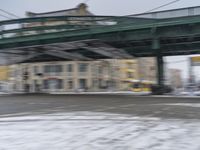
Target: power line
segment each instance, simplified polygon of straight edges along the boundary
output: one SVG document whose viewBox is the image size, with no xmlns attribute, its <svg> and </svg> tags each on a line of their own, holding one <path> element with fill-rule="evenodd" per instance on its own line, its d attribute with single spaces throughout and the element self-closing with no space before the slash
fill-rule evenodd
<svg viewBox="0 0 200 150">
<path fill-rule="evenodd" d="M 144 13 L 148 13 L 161 8 L 167 6 L 178 2 L 182 0 L 175 0 L 173 1 L 172 1 L 168 3 L 162 5 L 149 10 L 144 12 Z"/>
<path fill-rule="evenodd" d="M 8 19 L 13 19 L 2 14 L 0 14 L 0 16 L 5 18 Z"/>
<path fill-rule="evenodd" d="M 16 18 L 20 18 L 20 17 L 12 13 L 2 9 L 0 9 L 0 11 L 1 11 L 7 14 Z"/>
<path fill-rule="evenodd" d="M 168 3 L 164 4 L 160 6 L 144 12 L 142 13 L 149 13 L 153 11 L 161 8 L 167 6 L 178 2 L 182 0 L 175 0 L 173 1 L 172 1 Z M 136 14 L 131 14 L 129 15 L 124 15 L 120 17 L 128 17 L 133 16 Z M 90 0 L 85 0 L 84 3 L 86 3 Z M 108 20 L 106 19 L 101 19 L 104 20 Z"/>
<path fill-rule="evenodd" d="M 142 13 L 141 14 L 145 13 L 149 13 L 153 11 L 161 8 L 175 3 L 179 1 L 182 1 L 180 0 L 176 0 L 172 1 L 168 3 L 161 5 L 155 8 L 149 10 Z M 135 14 L 132 14 L 128 15 L 123 16 L 126 17 L 137 15 Z"/>
</svg>

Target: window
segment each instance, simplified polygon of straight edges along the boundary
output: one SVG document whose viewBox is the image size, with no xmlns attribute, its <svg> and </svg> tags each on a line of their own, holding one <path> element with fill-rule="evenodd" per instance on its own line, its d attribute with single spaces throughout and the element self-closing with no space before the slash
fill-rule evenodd
<svg viewBox="0 0 200 150">
<path fill-rule="evenodd" d="M 63 80 L 61 79 L 57 79 L 57 89 L 63 89 Z"/>
<path fill-rule="evenodd" d="M 134 88 L 140 88 L 141 87 L 140 83 L 135 83 L 131 86 Z"/>
<path fill-rule="evenodd" d="M 10 78 L 11 77 L 15 77 L 15 70 L 11 70 L 9 73 Z"/>
<path fill-rule="evenodd" d="M 84 63 L 80 63 L 79 66 L 79 72 L 87 72 L 88 68 L 88 64 Z"/>
<path fill-rule="evenodd" d="M 128 78 L 134 78 L 134 76 L 132 72 L 128 72 L 127 75 Z"/>
<path fill-rule="evenodd" d="M 49 89 L 49 80 L 44 80 L 43 83 L 43 88 L 45 89 Z"/>
<path fill-rule="evenodd" d="M 15 75 L 16 77 L 20 75 L 20 70 L 16 69 L 18 70 L 15 70 Z"/>
<path fill-rule="evenodd" d="M 48 65 L 44 66 L 44 71 L 45 73 L 56 72 L 62 72 L 63 70 L 61 65 Z"/>
<path fill-rule="evenodd" d="M 47 79 L 49 80 L 45 80 L 44 79 L 43 84 L 44 89 L 62 89 L 63 87 L 63 80 L 61 79 Z"/>
<path fill-rule="evenodd" d="M 150 69 L 151 70 L 155 70 L 155 66 L 151 66 Z"/>
<path fill-rule="evenodd" d="M 73 64 L 67 64 L 67 72 L 73 72 Z"/>
<path fill-rule="evenodd" d="M 129 69 L 133 69 L 133 63 L 127 63 L 127 68 Z"/>
<path fill-rule="evenodd" d="M 40 90 L 40 85 L 38 80 L 33 80 L 34 82 L 33 81 L 34 85 L 34 87 L 35 89 L 34 88 L 35 92 L 41 91 Z"/>
<path fill-rule="evenodd" d="M 39 67 L 37 66 L 33 66 L 33 71 L 36 76 L 39 72 Z"/>
<path fill-rule="evenodd" d="M 82 89 L 86 89 L 87 87 L 87 80 L 85 79 L 79 79 L 79 88 Z"/>
<path fill-rule="evenodd" d="M 97 79 L 93 79 L 92 81 L 92 85 L 93 87 L 97 87 L 98 85 L 98 80 Z"/>
<path fill-rule="evenodd" d="M 110 81 L 99 79 L 99 88 L 104 89 L 108 88 L 108 82 Z"/>
<path fill-rule="evenodd" d="M 101 66 L 99 66 L 98 71 L 99 74 L 102 74 L 103 72 L 103 67 Z"/>
<path fill-rule="evenodd" d="M 67 85 L 68 89 L 73 89 L 73 81 L 72 80 L 68 80 Z"/>
<path fill-rule="evenodd" d="M 44 71 L 45 73 L 49 73 L 50 71 L 50 66 L 48 65 L 49 66 L 44 66 Z"/>
</svg>

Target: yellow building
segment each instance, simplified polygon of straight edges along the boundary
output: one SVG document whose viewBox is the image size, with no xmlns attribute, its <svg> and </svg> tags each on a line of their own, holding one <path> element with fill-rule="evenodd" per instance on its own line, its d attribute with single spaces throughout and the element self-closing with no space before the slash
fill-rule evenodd
<svg viewBox="0 0 200 150">
<path fill-rule="evenodd" d="M 8 81 L 9 77 L 9 67 L 7 66 L 0 66 L 0 81 Z"/>
<path fill-rule="evenodd" d="M 127 60 L 118 60 L 118 64 L 120 71 L 120 82 L 121 80 L 120 89 L 123 90 L 131 90 L 131 87 L 130 82 L 134 80 L 138 79 L 138 63 L 137 59 L 129 59 Z"/>
<path fill-rule="evenodd" d="M 150 91 L 150 85 L 155 84 L 156 82 L 156 63 L 155 58 L 150 57 L 148 58 L 140 58 L 128 60 L 121 60 L 120 63 L 121 81 L 121 90 L 129 90 L 137 92 L 142 91 Z"/>
<path fill-rule="evenodd" d="M 9 72 L 10 74 L 9 70 L 9 67 L 7 66 L 0 66 L 0 92 L 9 92 L 10 90 L 9 77 Z"/>
</svg>

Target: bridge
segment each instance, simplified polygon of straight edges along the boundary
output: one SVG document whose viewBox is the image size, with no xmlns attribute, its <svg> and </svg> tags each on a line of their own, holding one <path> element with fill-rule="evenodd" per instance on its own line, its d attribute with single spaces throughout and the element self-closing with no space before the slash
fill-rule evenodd
<svg viewBox="0 0 200 150">
<path fill-rule="evenodd" d="M 25 62 L 28 60 L 37 61 L 41 60 L 45 61 L 52 60 L 54 55 L 54 59 L 71 60 L 89 60 L 109 58 L 121 59 L 139 57 L 156 57 L 158 66 L 158 81 L 159 85 L 163 86 L 163 57 L 168 56 L 179 55 L 200 54 L 200 16 L 199 7 L 194 7 L 177 10 L 172 10 L 161 12 L 124 16 L 59 16 L 26 18 L 2 21 L 0 23 L 0 52 L 15 57 L 17 61 L 18 55 L 21 62 Z M 187 14 L 171 16 L 174 12 L 187 12 Z M 30 24 L 41 24 L 38 26 L 30 26 Z M 167 13 L 169 17 L 165 17 Z"/>
</svg>

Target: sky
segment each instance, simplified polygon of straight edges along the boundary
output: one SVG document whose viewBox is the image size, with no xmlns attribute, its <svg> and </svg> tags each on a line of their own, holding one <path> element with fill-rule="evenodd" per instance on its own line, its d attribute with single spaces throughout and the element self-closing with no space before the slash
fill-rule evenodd
<svg viewBox="0 0 200 150">
<path fill-rule="evenodd" d="M 88 9 L 93 13 L 97 15 L 114 15 L 118 16 L 142 13 L 162 5 L 170 2 L 174 0 L 0 0 L 0 9 L 2 9 L 11 12 L 16 15 L 20 17 L 25 17 L 25 12 L 27 11 L 38 12 L 57 11 L 56 10 L 68 9 L 76 7 L 79 3 L 85 2 L 89 5 Z M 181 69 L 183 73 L 183 78 L 187 78 L 188 74 L 188 56 L 180 56 L 176 57 L 170 57 L 165 59 L 166 64 L 167 62 L 167 67 Z M 179 8 L 195 6 L 200 6 L 200 0 L 179 0 L 178 2 L 171 5 L 169 5 L 157 10 L 163 10 Z M 200 67 L 195 67 L 194 70 L 196 76 L 200 79 Z M 2 17 L 0 17 L 0 21 L 1 20 L 5 19 Z"/>
</svg>

